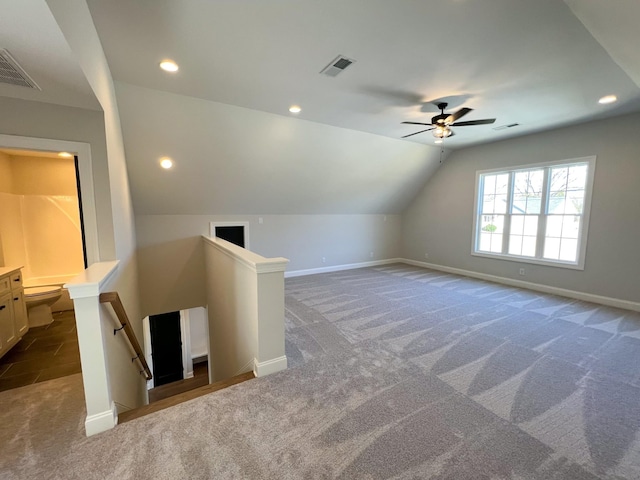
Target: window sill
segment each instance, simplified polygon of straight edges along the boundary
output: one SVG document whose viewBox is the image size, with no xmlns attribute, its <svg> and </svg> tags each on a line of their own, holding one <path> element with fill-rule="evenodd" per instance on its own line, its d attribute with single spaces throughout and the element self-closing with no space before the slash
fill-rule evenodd
<svg viewBox="0 0 640 480">
<path fill-rule="evenodd" d="M 573 263 L 556 261 L 552 261 L 534 258 L 511 255 L 499 254 L 494 254 L 478 252 L 473 251 L 471 254 L 473 256 L 492 259 L 509 261 L 519 263 L 526 263 L 567 269 L 578 270 L 584 270 L 584 262 L 577 263 Z"/>
</svg>

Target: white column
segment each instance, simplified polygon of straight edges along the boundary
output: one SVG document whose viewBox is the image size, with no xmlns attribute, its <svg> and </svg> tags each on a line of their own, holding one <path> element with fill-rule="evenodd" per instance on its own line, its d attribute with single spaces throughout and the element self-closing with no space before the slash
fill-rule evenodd
<svg viewBox="0 0 640 480">
<path fill-rule="evenodd" d="M 258 307 L 257 350 L 254 365 L 254 374 L 259 377 L 271 374 L 287 368 L 287 359 L 285 353 L 284 302 L 284 271 L 289 260 L 280 258 L 266 260 L 256 264 L 257 282 L 257 309 Z"/>
<path fill-rule="evenodd" d="M 118 261 L 95 263 L 81 274 L 65 285 L 68 290 L 74 305 L 84 387 L 87 415 L 85 422 L 86 435 L 90 436 L 112 428 L 117 424 L 117 414 L 115 405 L 112 399 L 105 344 L 105 332 L 101 316 L 101 305 L 99 299 L 101 289 L 117 269 Z"/>
</svg>

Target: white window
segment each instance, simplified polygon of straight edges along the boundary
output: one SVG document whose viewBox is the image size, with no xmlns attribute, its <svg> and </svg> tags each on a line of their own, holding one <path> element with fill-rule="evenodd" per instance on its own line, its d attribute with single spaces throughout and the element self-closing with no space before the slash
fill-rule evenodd
<svg viewBox="0 0 640 480">
<path fill-rule="evenodd" d="M 525 166 L 514 169 L 477 172 L 477 189 L 474 226 L 473 254 L 532 263 L 537 263 L 583 269 L 587 237 L 589 211 L 595 163 L 595 156 L 552 163 Z"/>
</svg>

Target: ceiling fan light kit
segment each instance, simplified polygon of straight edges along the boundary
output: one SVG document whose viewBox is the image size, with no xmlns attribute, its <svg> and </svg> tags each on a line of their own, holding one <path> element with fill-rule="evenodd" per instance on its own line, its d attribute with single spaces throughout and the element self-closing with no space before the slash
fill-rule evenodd
<svg viewBox="0 0 640 480">
<path fill-rule="evenodd" d="M 454 134 L 453 133 L 447 126 L 441 127 L 443 126 L 439 126 L 434 129 L 433 129 L 432 133 L 434 137 L 442 139 L 450 136 Z"/>
<path fill-rule="evenodd" d="M 444 111 L 448 104 L 446 103 L 440 103 L 437 105 L 441 113 L 431 118 L 431 123 L 411 122 L 402 122 L 403 124 L 420 125 L 428 126 L 432 127 L 401 137 L 405 138 L 425 132 L 432 131 L 432 135 L 437 138 L 441 139 L 452 136 L 455 134 L 449 127 L 483 125 L 495 123 L 495 119 L 485 119 L 460 122 L 456 123 L 460 118 L 468 114 L 472 109 L 464 107 L 452 114 L 445 114 Z"/>
</svg>

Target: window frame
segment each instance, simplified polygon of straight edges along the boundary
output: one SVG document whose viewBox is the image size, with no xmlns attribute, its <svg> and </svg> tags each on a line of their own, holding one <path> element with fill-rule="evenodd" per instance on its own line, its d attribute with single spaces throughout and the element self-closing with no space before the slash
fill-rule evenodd
<svg viewBox="0 0 640 480">
<path fill-rule="evenodd" d="M 517 262 L 580 270 L 584 270 L 585 266 L 586 248 L 588 240 L 589 223 L 596 161 L 596 156 L 588 156 L 569 159 L 499 168 L 476 171 L 472 238 L 471 251 L 472 256 Z M 513 200 L 513 177 L 516 172 L 545 168 L 544 178 L 542 207 L 540 214 L 542 220 L 539 226 L 536 237 L 536 255 L 540 254 L 541 256 L 532 257 L 516 255 L 507 253 L 496 253 L 477 251 L 480 239 L 479 232 L 479 221 L 481 214 L 480 210 L 482 206 L 480 199 L 481 190 L 480 181 L 482 175 L 499 174 L 509 174 L 508 203 L 504 224 L 503 250 L 508 251 L 509 232 L 507 229 L 512 221 L 511 204 Z M 546 208 L 549 196 L 548 176 L 550 168 L 574 165 L 580 163 L 586 163 L 588 167 L 586 182 L 581 225 L 578 237 L 577 260 L 573 262 L 561 260 L 552 260 L 543 258 L 548 214 Z"/>
</svg>

